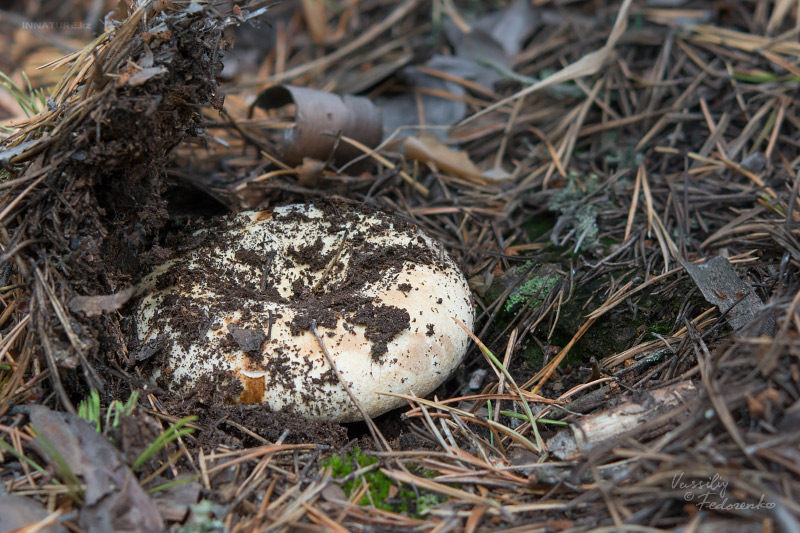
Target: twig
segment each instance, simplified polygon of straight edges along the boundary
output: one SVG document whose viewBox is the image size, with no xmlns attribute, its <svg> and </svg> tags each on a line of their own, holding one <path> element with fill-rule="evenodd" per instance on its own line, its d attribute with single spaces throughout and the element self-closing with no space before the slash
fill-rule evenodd
<svg viewBox="0 0 800 533">
<path fill-rule="evenodd" d="M 319 334 L 317 329 L 316 320 L 312 320 L 310 326 L 310 330 L 317 340 L 321 348 L 327 362 L 336 375 L 337 379 L 343 387 L 353 403 L 359 411 L 364 420 L 367 425 L 372 436 L 379 448 L 385 451 L 393 451 L 388 442 L 377 427 L 374 422 L 363 407 L 358 399 L 351 390 L 345 379 L 343 378 L 322 338 Z"/>
<path fill-rule="evenodd" d="M 319 292 L 322 288 L 329 274 L 333 267 L 340 259 L 349 235 L 349 230 L 346 229 L 333 258 L 329 261 L 318 280 L 315 284 L 312 290 L 313 294 Z"/>
</svg>

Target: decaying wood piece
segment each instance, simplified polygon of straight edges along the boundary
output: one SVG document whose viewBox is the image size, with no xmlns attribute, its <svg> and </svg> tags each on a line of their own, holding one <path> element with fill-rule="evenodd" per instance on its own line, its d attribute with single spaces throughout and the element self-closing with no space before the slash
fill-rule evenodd
<svg viewBox="0 0 800 533">
<path fill-rule="evenodd" d="M 699 395 L 697 389 L 691 381 L 684 381 L 673 385 L 649 391 L 644 391 L 625 402 L 604 411 L 573 421 L 569 428 L 560 431 L 547 442 L 549 450 L 560 459 L 577 459 L 595 449 L 609 446 L 623 438 L 634 438 L 642 442 L 644 436 L 651 438 L 663 433 L 688 415 L 690 402 Z M 666 420 L 661 418 L 668 413 Z"/>
</svg>

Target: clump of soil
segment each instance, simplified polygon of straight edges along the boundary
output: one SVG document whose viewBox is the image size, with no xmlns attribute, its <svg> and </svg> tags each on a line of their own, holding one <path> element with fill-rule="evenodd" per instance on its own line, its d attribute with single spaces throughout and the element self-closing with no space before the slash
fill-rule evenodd
<svg viewBox="0 0 800 533">
<path fill-rule="evenodd" d="M 134 38 L 130 44 L 133 49 L 129 59 L 136 64 L 152 53 L 152 65 L 169 67 L 164 75 L 139 86 L 124 85 L 113 92 L 113 96 L 98 102 L 90 116 L 72 135 L 49 147 L 47 151 L 57 167 L 47 173 L 42 187 L 29 204 L 27 236 L 44 242 L 37 250 L 62 256 L 68 282 L 78 291 L 84 293 L 110 292 L 139 273 L 149 260 L 144 253 L 151 250 L 168 216 L 163 194 L 166 189 L 165 170 L 172 149 L 188 136 L 196 135 L 201 117 L 199 107 L 209 105 L 222 109 L 222 97 L 217 95 L 216 73 L 220 70 L 222 28 L 200 21 L 165 15 L 162 19 L 172 32 L 152 34 L 145 48 L 144 37 Z"/>
<path fill-rule="evenodd" d="M 164 194 L 168 187 L 165 170 L 173 148 L 188 137 L 200 134 L 201 108 L 209 105 L 221 110 L 223 101 L 216 88 L 225 42 L 223 32 L 232 21 L 209 9 L 182 10 L 173 6 L 159 11 L 151 5 L 132 12 L 124 22 L 113 22 L 115 31 L 78 59 L 73 79 L 66 79 L 48 101 L 48 109 L 3 141 L 2 148 L 13 148 L 7 162 L 12 186 L 4 191 L 4 199 L 17 205 L 4 219 L 7 243 L 27 242 L 15 259 L 15 268 L 30 289 L 32 328 L 41 337 L 51 338 L 54 346 L 69 346 L 80 359 L 80 373 L 61 372 L 68 386 L 62 387 L 53 367 L 51 378 L 63 404 L 86 396 L 88 388 L 106 388 L 109 372 L 95 370 L 108 364 L 126 367 L 130 362 L 125 340 L 116 312 L 95 317 L 76 314 L 69 323 L 58 317 L 57 307 L 67 308 L 73 296 L 112 295 L 131 285 L 152 263 L 174 253 L 158 241 L 169 216 Z M 45 343 L 46 353 L 54 350 Z"/>
<path fill-rule="evenodd" d="M 206 382 L 205 386 L 197 386 L 197 394 L 185 397 L 185 401 L 176 401 L 171 407 L 171 414 L 182 417 L 193 415 L 198 416 L 197 423 L 203 430 L 195 434 L 198 444 L 209 452 L 220 445 L 226 445 L 237 449 L 243 447 L 257 446 L 265 444 L 240 428 L 243 427 L 268 441 L 275 442 L 282 438 L 286 443 L 323 443 L 334 448 L 340 448 L 348 442 L 348 435 L 345 427 L 335 423 L 314 422 L 302 419 L 286 411 L 270 411 L 259 405 L 230 404 L 225 402 L 226 391 L 217 391 L 217 385 Z"/>
</svg>

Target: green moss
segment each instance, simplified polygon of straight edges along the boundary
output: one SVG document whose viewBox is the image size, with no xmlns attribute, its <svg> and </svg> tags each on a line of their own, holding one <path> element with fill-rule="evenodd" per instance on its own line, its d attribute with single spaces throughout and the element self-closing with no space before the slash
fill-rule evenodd
<svg viewBox="0 0 800 533">
<path fill-rule="evenodd" d="M 532 301 L 535 308 L 539 306 L 561 277 L 557 272 L 557 265 L 547 264 L 537 266 L 532 268 L 532 261 L 527 261 L 523 264 L 510 269 L 501 276 L 495 278 L 485 296 L 487 302 L 493 302 L 507 291 L 512 290 L 503 305 L 503 312 L 512 313 Z M 507 320 L 508 316 L 499 316 L 498 320 Z"/>
<path fill-rule="evenodd" d="M 441 496 L 435 493 L 419 490 L 415 492 L 409 485 L 397 484 L 388 476 L 376 468 L 368 471 L 357 477 L 344 482 L 340 485 L 348 498 L 355 492 L 359 491 L 365 483 L 370 487 L 357 504 L 367 506 L 373 505 L 377 508 L 410 516 L 419 517 L 422 512 L 446 500 L 447 496 Z M 334 455 L 324 462 L 324 466 L 331 468 L 332 476 L 337 479 L 345 478 L 356 470 L 367 467 L 376 463 L 379 459 L 367 456 L 356 446 L 351 454 L 344 456 Z M 423 469 L 419 474 L 425 477 L 433 477 L 437 473 Z M 390 498 L 390 493 L 393 486 L 397 487 L 397 492 Z"/>
<path fill-rule="evenodd" d="M 436 506 L 446 499 L 434 493 L 429 493 L 425 494 L 420 494 L 416 501 L 417 505 L 417 515 L 421 514 L 426 510 Z"/>
<path fill-rule="evenodd" d="M 544 361 L 543 353 L 537 344 L 532 343 L 527 345 L 523 351 L 526 365 L 530 368 L 537 371 L 543 367 Z"/>
<path fill-rule="evenodd" d="M 668 335 L 672 330 L 672 324 L 669 320 L 665 320 L 653 322 L 643 313 L 638 315 L 634 323 L 637 328 L 644 326 L 648 332 L 663 335 Z"/>
<path fill-rule="evenodd" d="M 621 168 L 636 168 L 644 161 L 644 154 L 639 151 L 634 151 L 632 146 L 627 146 L 623 148 L 610 151 L 605 157 L 605 163 L 610 166 Z"/>
<path fill-rule="evenodd" d="M 343 458 L 337 455 L 333 455 L 328 460 L 323 463 L 324 466 L 331 468 L 333 478 L 342 478 L 350 474 L 353 469 L 350 461 L 345 462 Z M 358 450 L 357 446 L 355 450 Z"/>
<path fill-rule="evenodd" d="M 599 241 L 603 248 L 603 252 L 606 256 L 612 252 L 612 247 L 616 245 L 620 244 L 620 240 L 610 236 L 606 236 L 599 239 Z"/>
<path fill-rule="evenodd" d="M 597 239 L 598 230 L 597 221 L 597 207 L 593 204 L 589 204 L 580 207 L 575 214 L 573 225 L 576 231 L 576 235 L 582 236 L 581 243 L 581 247 L 590 249 L 597 247 L 599 243 Z"/>
<path fill-rule="evenodd" d="M 671 332 L 672 328 L 671 324 L 667 323 L 657 323 L 649 326 L 648 328 L 650 332 L 655 333 L 662 335 L 666 335 Z"/>
<path fill-rule="evenodd" d="M 598 176 L 592 173 L 582 178 L 574 171 L 570 171 L 566 186 L 551 196 L 549 203 L 550 210 L 556 212 L 563 212 L 572 207 L 574 203 L 599 189 L 603 184 L 599 181 Z"/>
<path fill-rule="evenodd" d="M 579 205 L 581 200 L 604 186 L 594 173 L 582 178 L 574 171 L 569 174 L 568 184 L 552 196 L 549 203 L 550 210 L 559 213 L 571 215 L 569 225 L 575 231 L 576 239 L 580 240 L 580 249 L 597 249 L 600 245 L 597 239 L 598 229 L 596 219 L 597 219 L 598 209 L 595 203 L 584 205 Z M 562 231 L 566 234 L 566 227 Z"/>
<path fill-rule="evenodd" d="M 526 281 L 515 291 L 509 296 L 505 303 L 504 310 L 509 311 L 519 303 L 526 304 L 534 300 L 534 308 L 538 307 L 542 304 L 543 300 L 558 281 L 558 276 L 535 276 Z"/>
</svg>

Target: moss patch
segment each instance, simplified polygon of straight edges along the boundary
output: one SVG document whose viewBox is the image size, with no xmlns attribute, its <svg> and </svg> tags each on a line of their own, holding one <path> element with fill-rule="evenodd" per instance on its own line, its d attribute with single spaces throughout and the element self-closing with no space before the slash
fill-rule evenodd
<svg viewBox="0 0 800 533">
<path fill-rule="evenodd" d="M 369 506 L 414 517 L 419 517 L 428 509 L 445 501 L 448 497 L 419 489 L 415 492 L 410 486 L 403 484 L 397 484 L 388 476 L 376 468 L 365 472 L 354 478 L 343 482 L 341 486 L 348 498 L 367 484 L 368 490 L 357 503 L 358 505 Z M 324 466 L 331 468 L 333 478 L 340 479 L 348 477 L 353 472 L 377 463 L 377 458 L 368 456 L 356 446 L 352 453 L 344 456 L 334 455 L 324 462 Z M 430 471 L 416 472 L 426 477 L 432 477 Z"/>
<path fill-rule="evenodd" d="M 536 302 L 532 305 L 536 308 L 542 304 L 544 298 L 556 284 L 559 278 L 557 275 L 545 275 L 543 276 L 535 276 L 529 279 L 522 284 L 519 289 L 513 292 L 506 301 L 504 307 L 506 311 L 509 311 L 519 303 L 526 304 L 531 301 Z"/>
</svg>

